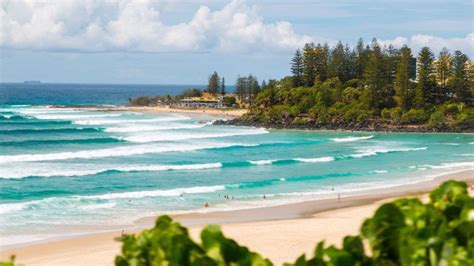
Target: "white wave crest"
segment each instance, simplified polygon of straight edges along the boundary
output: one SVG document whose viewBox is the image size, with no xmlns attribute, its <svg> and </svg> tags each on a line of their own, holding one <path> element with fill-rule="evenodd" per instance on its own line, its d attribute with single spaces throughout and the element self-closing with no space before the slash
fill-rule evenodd
<svg viewBox="0 0 474 266">
<path fill-rule="evenodd" d="M 356 137 L 352 136 L 341 138 L 331 138 L 332 141 L 337 142 L 352 142 L 361 140 L 365 140 L 370 139 L 374 137 L 373 135 L 371 135 L 369 136 Z"/>
<path fill-rule="evenodd" d="M 410 168 L 427 169 L 443 169 L 456 168 L 465 167 L 474 168 L 474 162 L 456 162 L 454 163 L 443 163 L 436 165 L 424 165 L 414 166 L 410 166 Z"/>
<path fill-rule="evenodd" d="M 276 160 L 249 160 L 248 162 L 255 165 L 266 165 L 273 164 L 271 163 L 278 161 Z"/>
<path fill-rule="evenodd" d="M 190 132 L 181 133 L 173 132 L 163 132 L 148 134 L 141 134 L 125 137 L 124 136 L 124 140 L 131 142 L 142 143 L 150 142 L 171 141 L 177 141 L 193 139 L 221 138 L 225 137 L 236 136 L 254 135 L 265 134 L 269 132 L 264 129 L 251 129 L 249 130 L 245 130 L 233 132 L 212 133 Z"/>
<path fill-rule="evenodd" d="M 336 158 L 332 157 L 327 156 L 329 157 L 312 158 L 295 158 L 292 160 L 308 163 L 313 163 L 328 162 L 336 160 L 334 159 Z"/>
<path fill-rule="evenodd" d="M 97 200 L 135 199 L 149 197 L 174 197 L 186 194 L 203 194 L 227 189 L 222 185 L 217 185 L 215 186 L 206 186 L 196 187 L 180 188 L 165 190 L 137 191 L 131 192 L 124 192 L 110 193 L 98 195 L 82 196 L 54 197 L 45 198 L 40 200 L 36 200 L 25 202 L 0 204 L 0 214 L 20 212 L 24 210 L 33 209 L 64 209 L 64 207 L 69 205 L 84 210 L 111 208 L 115 207 L 116 202 L 108 202 L 96 203 Z"/>
<path fill-rule="evenodd" d="M 395 152 L 400 152 L 417 151 L 426 150 L 427 148 L 428 147 L 412 148 L 405 148 L 401 147 L 403 148 L 374 148 L 362 149 L 358 150 L 358 153 L 350 155 L 346 157 L 359 158 L 360 158 L 377 155 L 378 154 L 388 153 Z"/>
<path fill-rule="evenodd" d="M 75 119 L 74 124 L 85 125 L 96 125 L 117 124 L 141 123 L 169 122 L 176 121 L 190 120 L 191 118 L 184 116 L 179 115 L 175 115 L 175 116 L 146 119 L 91 119 L 76 120 Z"/>
<path fill-rule="evenodd" d="M 149 131 L 170 130 L 177 129 L 193 129 L 202 128 L 210 124 L 208 123 L 204 123 L 206 124 L 185 124 L 163 125 L 131 125 L 120 127 L 110 127 L 105 129 L 104 131 L 108 132 L 121 133 L 142 132 Z"/>
<path fill-rule="evenodd" d="M 179 152 L 197 150 L 203 149 L 222 148 L 236 146 L 246 146 L 246 144 L 216 143 L 203 143 L 199 144 L 177 144 L 147 145 L 127 146 L 112 148 L 90 150 L 86 150 L 71 152 L 47 153 L 45 154 L 31 154 L 9 155 L 0 155 L 0 163 L 26 162 L 76 159 L 86 159 L 108 157 L 112 157 L 136 155 L 155 153 L 172 152 Z"/>
<path fill-rule="evenodd" d="M 370 172 L 377 174 L 387 173 L 389 171 L 385 170 L 374 170 Z"/>
<path fill-rule="evenodd" d="M 4 204 L 0 204 L 0 214 L 10 213 L 13 212 L 17 212 L 22 210 L 30 203 L 26 202 L 21 202 L 23 203 L 16 203 Z"/>
<path fill-rule="evenodd" d="M 110 193 L 101 195 L 87 196 L 76 196 L 77 198 L 92 199 L 100 199 L 104 200 L 117 199 L 130 199 L 134 198 L 155 197 L 166 197 L 179 196 L 183 194 L 198 194 L 209 193 L 217 191 L 225 190 L 225 186 L 221 185 L 216 186 L 206 186 L 200 187 L 180 188 L 165 190 L 140 191 L 132 192 Z"/>
<path fill-rule="evenodd" d="M 82 114 L 74 115 L 54 114 L 44 114 L 40 115 L 33 115 L 35 118 L 45 120 L 75 120 L 89 118 L 95 118 L 114 117 L 118 117 L 123 115 L 121 114 Z"/>
<path fill-rule="evenodd" d="M 124 167 L 122 166 L 113 166 L 91 169 L 97 166 L 86 164 L 73 166 L 69 166 L 65 169 L 64 165 L 58 164 L 49 164 L 37 166 L 33 164 L 23 163 L 18 165 L 12 166 L 4 165 L 6 166 L 0 166 L 4 169 L 0 172 L 0 178 L 7 179 L 18 179 L 33 176 L 42 177 L 65 176 L 80 176 L 93 175 L 109 171 L 133 172 L 136 171 L 160 171 L 183 170 L 200 170 L 218 168 L 222 168 L 222 163 L 186 164 L 188 165 L 136 165 Z M 82 170 L 87 169 L 89 170 Z"/>
<path fill-rule="evenodd" d="M 83 210 L 92 210 L 103 209 L 107 209 L 114 208 L 116 205 L 116 203 L 104 203 L 102 204 L 98 204 L 88 205 L 81 208 Z"/>
</svg>

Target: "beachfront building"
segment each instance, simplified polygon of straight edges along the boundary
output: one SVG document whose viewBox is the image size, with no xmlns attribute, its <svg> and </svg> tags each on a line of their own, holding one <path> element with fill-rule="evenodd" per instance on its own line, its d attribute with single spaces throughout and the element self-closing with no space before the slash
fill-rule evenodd
<svg viewBox="0 0 474 266">
<path fill-rule="evenodd" d="M 184 107 L 197 108 L 224 108 L 224 106 L 222 103 L 222 99 L 221 99 L 214 97 L 188 97 L 181 100 L 179 105 Z"/>
<path fill-rule="evenodd" d="M 450 80 L 452 73 L 449 73 L 447 77 L 441 77 L 438 72 L 438 67 L 440 63 L 439 60 L 434 60 L 431 67 L 430 72 L 430 76 L 434 77 L 438 85 L 440 85 L 445 86 L 448 80 L 449 81 Z M 468 60 L 465 64 L 467 71 L 468 71 L 469 79 L 472 80 L 474 79 L 474 61 L 472 60 Z M 418 82 L 419 72 L 419 64 L 417 59 L 416 68 L 416 77 L 415 81 Z M 451 68 L 451 61 L 448 61 L 448 67 Z"/>
</svg>

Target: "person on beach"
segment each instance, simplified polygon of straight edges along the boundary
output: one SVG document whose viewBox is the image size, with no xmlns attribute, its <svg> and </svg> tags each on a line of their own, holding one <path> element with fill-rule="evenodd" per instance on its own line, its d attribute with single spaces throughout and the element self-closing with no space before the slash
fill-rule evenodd
<svg viewBox="0 0 474 266">
<path fill-rule="evenodd" d="M 263 198 L 264 199 L 266 199 L 266 195 L 264 193 Z"/>
<path fill-rule="evenodd" d="M 338 194 L 338 201 L 339 201 L 341 197 L 340 198 L 340 194 Z"/>
<path fill-rule="evenodd" d="M 207 201 L 204 205 L 205 208 L 208 208 L 209 206 L 208 202 Z"/>
</svg>

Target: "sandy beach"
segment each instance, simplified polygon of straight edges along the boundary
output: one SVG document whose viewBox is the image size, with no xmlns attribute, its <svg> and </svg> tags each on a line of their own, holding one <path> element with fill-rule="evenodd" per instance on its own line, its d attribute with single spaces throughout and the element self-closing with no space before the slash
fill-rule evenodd
<svg viewBox="0 0 474 266">
<path fill-rule="evenodd" d="M 238 117 L 248 112 L 248 109 L 226 109 L 204 108 L 197 108 L 193 109 L 189 108 L 183 108 L 163 106 L 120 106 L 122 107 L 107 108 L 107 110 L 115 111 L 118 110 L 123 110 L 147 113 L 173 113 L 196 114 L 203 114 L 215 116 L 226 117 Z"/>
<path fill-rule="evenodd" d="M 439 176 L 432 181 L 366 192 L 362 195 L 344 196 L 341 200 L 333 199 L 317 200 L 271 207 L 235 211 L 179 215 L 173 217 L 189 227 L 192 238 L 199 239 L 199 233 L 205 224 L 214 223 L 221 224 L 224 232 L 227 236 L 271 259 L 276 265 L 293 261 L 303 253 L 311 254 L 317 242 L 323 240 L 328 244 L 339 245 L 345 235 L 357 234 L 360 226 L 364 219 L 372 215 L 378 206 L 395 198 L 403 196 L 417 196 L 427 201 L 427 193 L 444 181 L 449 179 L 466 180 L 471 186 L 474 182 L 474 169 Z M 0 255 L 0 260 L 5 260 L 12 254 L 16 254 L 18 263 L 28 265 L 112 265 L 114 258 L 120 251 L 120 243 L 113 240 L 121 232 L 110 232 L 45 243 L 2 251 Z M 137 231 L 145 227 L 150 227 L 154 220 L 154 216 L 137 220 Z"/>
</svg>

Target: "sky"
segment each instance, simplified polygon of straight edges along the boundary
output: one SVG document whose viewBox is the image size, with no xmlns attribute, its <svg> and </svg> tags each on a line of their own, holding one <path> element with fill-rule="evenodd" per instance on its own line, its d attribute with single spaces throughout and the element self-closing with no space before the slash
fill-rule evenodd
<svg viewBox="0 0 474 266">
<path fill-rule="evenodd" d="M 360 0 L 292 0 L 255 1 L 249 0 L 214 1 L 186 0 L 40 0 L 0 0 L 0 82 L 22 82 L 26 80 L 37 80 L 54 83 L 113 83 L 158 84 L 205 84 L 210 74 L 214 71 L 225 77 L 228 84 L 232 84 L 239 75 L 254 74 L 260 79 L 280 78 L 289 74 L 289 63 L 295 50 L 308 42 L 335 44 L 340 41 L 354 45 L 360 36 L 368 43 L 375 37 L 384 45 L 392 44 L 398 48 L 407 43 L 415 53 L 423 46 L 429 46 L 436 54 L 444 46 L 451 51 L 460 50 L 474 58 L 474 6 L 471 0 L 380 0 L 376 1 Z"/>
</svg>

